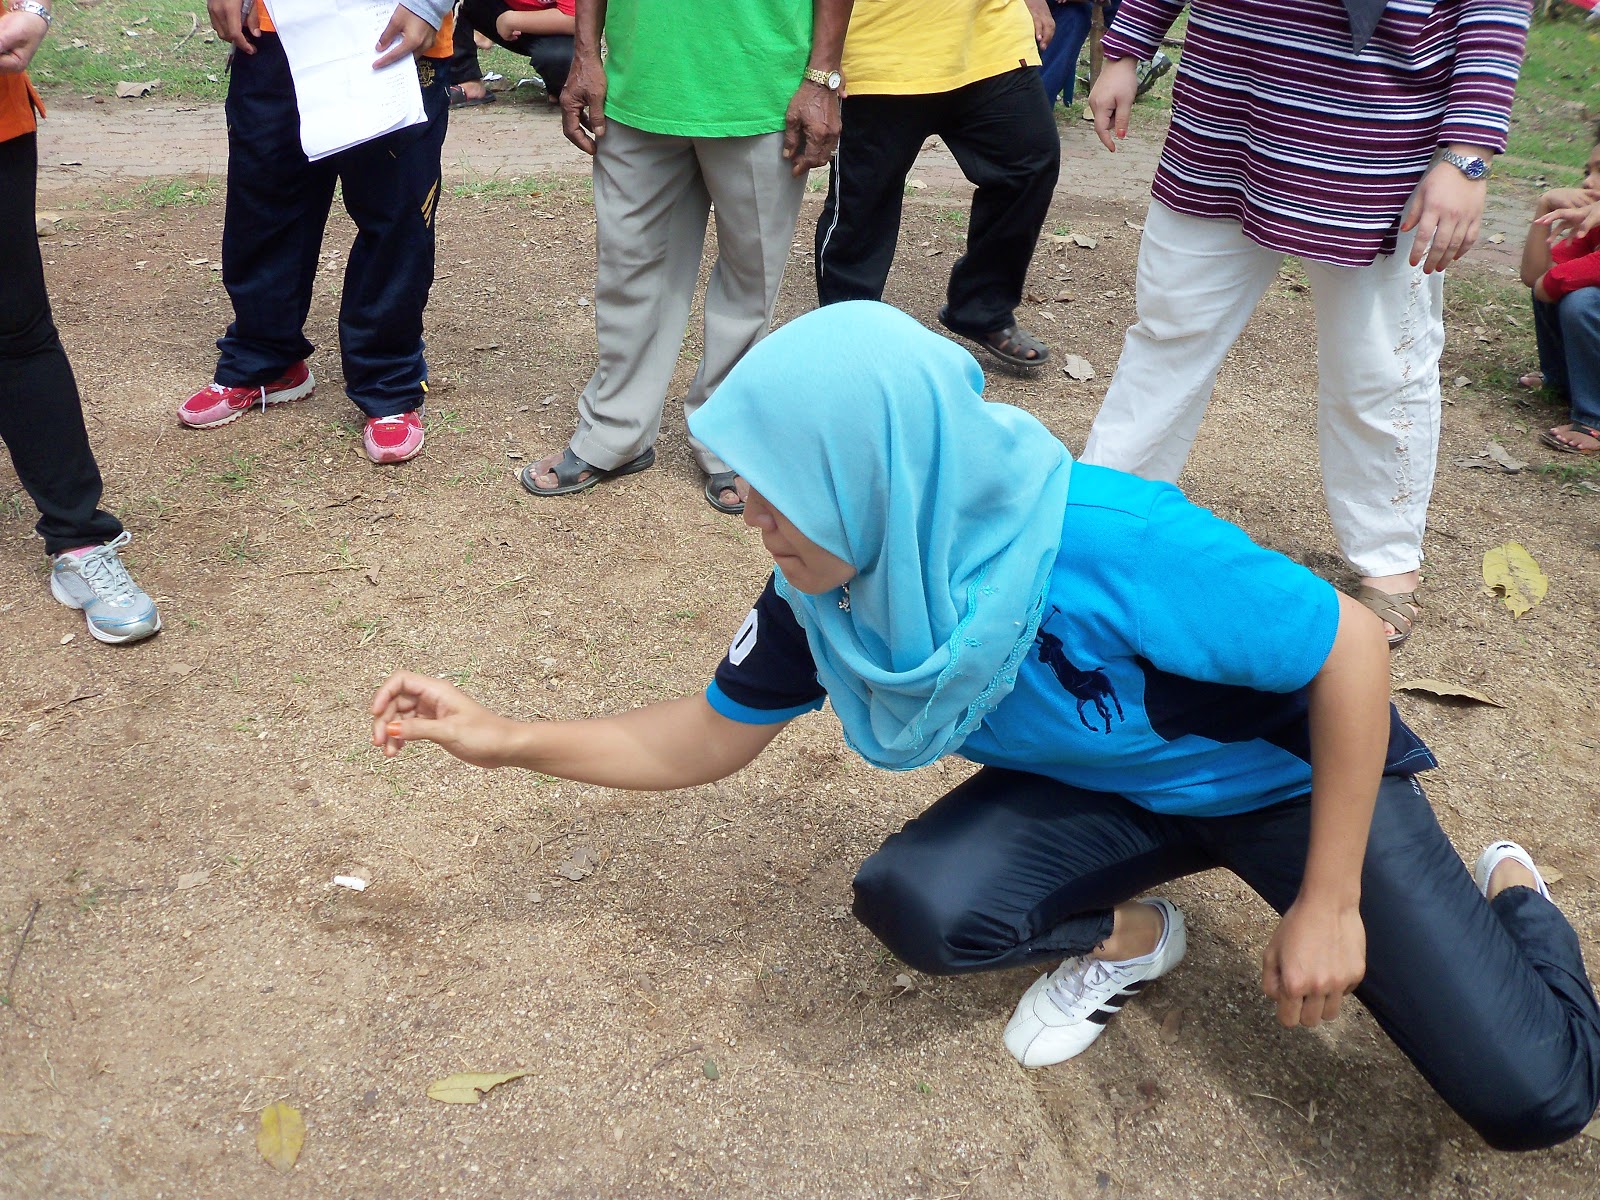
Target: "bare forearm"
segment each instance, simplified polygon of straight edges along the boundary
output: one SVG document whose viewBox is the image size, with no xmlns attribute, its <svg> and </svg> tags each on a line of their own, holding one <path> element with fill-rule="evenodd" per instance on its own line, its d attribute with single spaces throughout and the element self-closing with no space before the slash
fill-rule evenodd
<svg viewBox="0 0 1600 1200">
<path fill-rule="evenodd" d="M 497 30 L 504 38 L 514 33 L 538 36 L 575 35 L 575 18 L 562 13 L 557 8 L 534 11 L 509 10 L 497 20 Z"/>
<path fill-rule="evenodd" d="M 1387 647 L 1377 618 L 1346 597 L 1341 597 L 1340 627 L 1327 662 L 1309 687 L 1309 717 L 1312 767 L 1311 832 L 1301 898 L 1351 906 L 1359 901 L 1361 868 L 1388 741 L 1389 725 L 1389 667 Z"/>
<path fill-rule="evenodd" d="M 607 0 L 577 0 L 574 16 L 574 57 L 592 56 L 598 62 L 607 7 Z"/>
<path fill-rule="evenodd" d="M 813 0 L 814 22 L 810 57 L 808 61 L 808 68 L 828 71 L 837 70 L 841 61 L 843 44 L 853 6 L 853 0 Z"/>
<path fill-rule="evenodd" d="M 754 726 L 731 721 L 715 712 L 703 696 L 692 696 L 651 705 L 608 717 L 577 721 L 516 724 L 511 733 L 504 764 L 589 784 L 620 789 L 662 791 L 717 781 L 749 764 L 782 728 L 782 724 Z"/>
</svg>

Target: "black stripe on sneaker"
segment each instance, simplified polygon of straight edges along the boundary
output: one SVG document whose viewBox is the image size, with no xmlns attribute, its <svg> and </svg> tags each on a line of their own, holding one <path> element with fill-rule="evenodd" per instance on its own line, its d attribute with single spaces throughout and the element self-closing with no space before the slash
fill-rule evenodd
<svg viewBox="0 0 1600 1200">
<path fill-rule="evenodd" d="M 1111 1018 L 1120 1009 L 1102 1009 L 1089 1014 L 1085 1019 L 1086 1022 L 1103 1026 L 1107 1024 Z"/>
</svg>

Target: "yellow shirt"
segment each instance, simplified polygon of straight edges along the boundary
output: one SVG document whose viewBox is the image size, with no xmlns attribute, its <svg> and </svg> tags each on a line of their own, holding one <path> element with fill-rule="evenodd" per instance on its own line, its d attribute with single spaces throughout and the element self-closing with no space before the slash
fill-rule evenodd
<svg viewBox="0 0 1600 1200">
<path fill-rule="evenodd" d="M 1023 0 L 855 0 L 843 50 L 842 74 L 848 94 L 912 95 L 944 92 L 1026 66 L 1040 65 L 1031 16 Z"/>
</svg>

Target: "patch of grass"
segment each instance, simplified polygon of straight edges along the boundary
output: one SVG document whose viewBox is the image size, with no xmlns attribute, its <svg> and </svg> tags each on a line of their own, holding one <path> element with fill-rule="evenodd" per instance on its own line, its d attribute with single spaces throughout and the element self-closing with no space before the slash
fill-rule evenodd
<svg viewBox="0 0 1600 1200">
<path fill-rule="evenodd" d="M 1496 162 L 1499 173 L 1543 187 L 1576 185 L 1592 142 L 1594 118 L 1600 107 L 1595 98 L 1600 90 L 1600 29 L 1584 25 L 1584 13 L 1570 9 L 1553 18 L 1537 16 L 1530 31 L 1527 51 L 1517 89 L 1507 153 Z"/>
<path fill-rule="evenodd" d="M 1570 456 L 1570 460 L 1561 460 L 1538 465 L 1533 468 L 1534 472 L 1561 484 L 1588 483 L 1600 483 L 1600 462 L 1596 462 L 1591 458 Z"/>
<path fill-rule="evenodd" d="M 508 197 L 534 199 L 580 186 L 580 180 L 569 180 L 551 176 L 511 176 L 485 175 L 468 169 L 461 180 L 449 185 L 449 194 L 457 198 L 491 198 Z"/>
<path fill-rule="evenodd" d="M 225 61 L 228 47 L 218 42 L 211 30 L 204 6 L 195 0 L 106 0 L 92 8 L 60 3 L 54 10 L 54 25 L 31 65 L 29 73 L 44 94 L 114 96 L 118 81 L 162 80 L 155 97 L 220 100 L 226 91 Z M 150 97 L 125 103 L 147 104 Z"/>
<path fill-rule="evenodd" d="M 230 491 L 239 492 L 250 490 L 257 483 L 256 472 L 261 462 L 258 456 L 239 451 L 229 453 L 226 468 L 212 476 L 213 481 L 221 484 Z"/>
<path fill-rule="evenodd" d="M 968 219 L 968 213 L 962 209 L 941 209 L 935 215 L 936 219 L 944 223 L 965 226 Z"/>
<path fill-rule="evenodd" d="M 223 540 L 222 545 L 223 556 L 230 561 L 240 565 L 255 561 L 261 557 L 261 549 L 254 544 L 249 529 Z"/>
</svg>

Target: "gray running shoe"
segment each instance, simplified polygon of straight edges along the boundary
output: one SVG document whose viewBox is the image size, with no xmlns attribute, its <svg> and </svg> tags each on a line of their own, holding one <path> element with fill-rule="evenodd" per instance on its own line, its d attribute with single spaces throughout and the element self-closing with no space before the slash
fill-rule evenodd
<svg viewBox="0 0 1600 1200">
<path fill-rule="evenodd" d="M 102 643 L 119 644 L 140 640 L 156 634 L 162 626 L 155 602 L 133 581 L 117 551 L 131 539 L 126 531 L 110 542 L 81 551 L 73 551 L 54 556 L 51 579 L 52 594 L 62 604 L 84 612 L 91 635 Z"/>
</svg>

